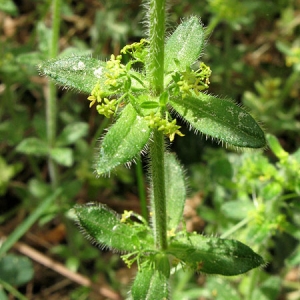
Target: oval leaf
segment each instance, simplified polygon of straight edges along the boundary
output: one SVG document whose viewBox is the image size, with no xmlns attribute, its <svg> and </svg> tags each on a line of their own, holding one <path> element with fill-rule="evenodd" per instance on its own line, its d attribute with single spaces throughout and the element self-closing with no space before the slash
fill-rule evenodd
<svg viewBox="0 0 300 300">
<path fill-rule="evenodd" d="M 187 67 L 191 66 L 199 57 L 202 51 L 205 39 L 204 29 L 199 19 L 194 16 L 185 21 L 177 27 L 177 28 L 167 41 L 165 48 L 165 71 L 166 73 L 177 70 L 185 71 Z"/>
<path fill-rule="evenodd" d="M 167 220 L 168 230 L 172 229 L 176 230 L 182 217 L 182 215 L 186 198 L 186 193 L 184 181 L 184 173 L 183 169 L 178 162 L 174 154 L 166 153 L 165 156 L 165 180 L 166 190 Z"/>
<path fill-rule="evenodd" d="M 105 71 L 106 63 L 97 59 L 92 58 L 88 56 L 74 56 L 72 57 L 64 58 L 52 60 L 47 61 L 39 65 L 39 69 L 41 73 L 50 77 L 63 86 L 73 88 L 80 91 L 84 92 L 88 94 L 92 91 L 95 85 L 100 81 L 101 87 L 103 90 L 105 86 L 104 82 L 106 79 L 104 75 Z"/>
<path fill-rule="evenodd" d="M 117 166 L 124 163 L 128 163 L 138 155 L 147 142 L 150 136 L 150 129 L 147 122 L 137 114 L 131 104 L 128 104 L 124 109 L 116 123 L 111 127 L 105 136 L 100 146 L 100 152 L 95 164 L 95 168 L 98 175 L 109 172 Z"/>
<path fill-rule="evenodd" d="M 139 300 L 143 299 L 152 300 L 165 299 L 169 299 L 168 294 L 169 296 L 168 289 L 168 279 L 160 272 L 154 269 L 143 268 L 142 270 L 137 273 L 134 283 L 131 289 L 131 298 L 134 300 Z"/>
<path fill-rule="evenodd" d="M 12 254 L 8 254 L 5 256 L 0 258 L 0 279 L 5 281 L 10 284 L 14 286 L 19 286 L 23 285 L 32 279 L 34 274 L 33 266 L 31 261 L 28 257 Z"/>
<path fill-rule="evenodd" d="M 135 226 L 122 223 L 119 215 L 114 212 L 104 205 L 91 203 L 84 206 L 77 205 L 74 208 L 78 223 L 83 232 L 87 237 L 90 240 L 94 243 L 104 248 L 108 248 L 123 252 L 133 252 L 143 248 L 150 249 L 152 248 L 154 243 L 152 237 L 149 233 L 148 229 L 145 225 Z"/>
<path fill-rule="evenodd" d="M 223 239 L 219 238 L 210 238 L 199 235 L 191 235 L 191 236 L 179 239 L 176 241 L 171 242 L 168 251 L 173 255 L 185 263 L 196 271 L 198 271 L 210 274 L 219 274 L 227 276 L 231 276 L 241 274 L 264 264 L 263 258 L 257 254 L 249 247 L 236 240 Z"/>
<path fill-rule="evenodd" d="M 244 110 L 236 105 L 231 101 L 200 93 L 198 97 L 188 96 L 181 99 L 172 99 L 170 102 L 173 108 L 197 130 L 212 137 L 234 146 L 250 148 L 262 148 L 266 146 L 266 141 L 264 133 L 253 117 Z"/>
<path fill-rule="evenodd" d="M 58 137 L 56 143 L 56 145 L 63 146 L 69 145 L 74 143 L 75 142 L 79 139 L 87 135 L 88 131 L 88 124 L 84 122 L 75 122 L 67 125 L 62 131 Z"/>
<path fill-rule="evenodd" d="M 42 156 L 46 156 L 48 153 L 48 147 L 47 143 L 40 139 L 33 137 L 25 139 L 17 146 L 16 150 L 21 153 L 29 155 Z"/>
<path fill-rule="evenodd" d="M 51 158 L 57 162 L 59 164 L 63 166 L 69 167 L 73 165 L 74 158 L 73 157 L 73 150 L 69 148 L 54 148 L 50 150 L 50 154 Z"/>
</svg>

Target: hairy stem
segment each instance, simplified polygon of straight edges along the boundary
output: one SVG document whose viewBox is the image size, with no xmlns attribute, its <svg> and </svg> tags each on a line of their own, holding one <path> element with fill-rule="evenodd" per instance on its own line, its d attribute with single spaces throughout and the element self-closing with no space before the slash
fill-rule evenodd
<svg viewBox="0 0 300 300">
<path fill-rule="evenodd" d="M 49 148 L 53 147 L 55 143 L 57 126 L 56 127 L 57 110 L 56 87 L 53 82 L 49 82 L 48 88 L 48 92 L 46 98 L 46 117 L 47 137 Z M 60 18 L 61 0 L 53 0 L 52 7 L 52 34 L 50 47 L 49 52 L 49 58 L 55 58 L 58 53 L 59 34 L 60 24 Z M 52 185 L 56 188 L 58 181 L 58 171 L 55 163 L 50 157 L 48 160 L 49 173 Z"/>
<path fill-rule="evenodd" d="M 150 24 L 149 33 L 150 46 L 149 47 L 149 53 L 148 70 L 150 82 L 150 88 L 155 95 L 159 95 L 163 91 L 164 79 L 164 47 L 165 25 L 165 0 L 151 0 L 149 6 L 150 11 L 149 20 Z"/>
<path fill-rule="evenodd" d="M 154 228 L 155 240 L 156 247 L 159 249 L 167 249 L 167 236 L 166 213 L 166 196 L 165 187 L 164 164 L 164 154 L 165 148 L 164 137 L 162 133 L 156 130 L 155 129 L 153 136 L 153 140 L 150 146 L 150 172 L 151 176 L 153 193 L 152 204 L 152 210 L 154 214 L 153 224 Z M 149 38 L 150 42 L 149 51 L 149 58 L 146 66 L 150 82 L 150 90 L 156 97 L 163 92 L 164 82 L 164 47 L 165 25 L 165 0 L 150 0 L 149 7 Z"/>
<path fill-rule="evenodd" d="M 155 244 L 158 249 L 167 249 L 167 235 L 166 212 L 165 180 L 164 171 L 164 154 L 165 148 L 163 132 L 155 131 L 153 135 L 153 141 L 150 146 L 150 171 L 152 183 L 152 209 L 154 214 L 153 218 L 153 222 L 155 238 Z"/>
</svg>

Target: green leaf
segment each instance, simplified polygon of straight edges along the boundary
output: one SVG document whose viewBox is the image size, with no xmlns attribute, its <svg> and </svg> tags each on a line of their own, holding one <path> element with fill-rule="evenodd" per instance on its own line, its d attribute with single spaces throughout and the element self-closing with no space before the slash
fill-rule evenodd
<svg viewBox="0 0 300 300">
<path fill-rule="evenodd" d="M 21 153 L 29 155 L 42 156 L 46 156 L 48 153 L 48 147 L 47 143 L 37 138 L 33 137 L 25 139 L 17 146 L 16 150 Z"/>
<path fill-rule="evenodd" d="M 0 288 L 0 299 L 3 300 L 9 300 L 8 296 L 7 295 L 3 289 L 5 288 L 4 284 L 1 282 L 1 278 L 0 281 L 1 286 L 2 284 L 2 288 Z"/>
<path fill-rule="evenodd" d="M 263 282 L 260 282 L 260 284 L 259 288 L 255 289 L 253 293 L 252 299 L 268 300 L 271 299 L 279 299 L 280 292 L 282 288 L 282 278 L 277 276 L 271 276 Z"/>
<path fill-rule="evenodd" d="M 159 107 L 159 103 L 155 101 L 146 101 L 142 103 L 141 103 L 140 107 L 144 109 L 151 109 Z"/>
<path fill-rule="evenodd" d="M 155 256 L 155 269 L 157 270 L 167 278 L 171 277 L 170 276 L 170 263 L 168 255 L 167 255 L 163 253 L 157 253 Z"/>
<path fill-rule="evenodd" d="M 4 195 L 9 185 L 10 180 L 22 169 L 22 164 L 20 163 L 10 164 L 12 165 L 7 164 L 6 160 L 1 156 L 0 157 L 0 196 Z"/>
<path fill-rule="evenodd" d="M 54 148 L 50 150 L 50 156 L 59 164 L 63 166 L 69 167 L 73 165 L 73 160 L 74 162 L 73 155 L 73 150 L 69 148 L 64 148 L 60 147 L 62 148 Z"/>
<path fill-rule="evenodd" d="M 241 220 L 248 217 L 249 212 L 255 209 L 253 202 L 247 201 L 227 201 L 222 204 L 221 209 L 222 213 L 227 217 L 236 220 Z"/>
<path fill-rule="evenodd" d="M 33 268 L 32 263 L 27 257 L 11 254 L 7 254 L 7 255 L 1 258 L 0 261 L 0 279 L 4 280 L 5 281 L 14 286 L 19 286 L 24 284 L 31 280 L 33 277 L 34 272 Z"/>
<path fill-rule="evenodd" d="M 187 67 L 191 66 L 199 57 L 202 51 L 205 39 L 204 29 L 199 19 L 194 16 L 185 21 L 177 27 L 177 28 L 167 41 L 165 48 L 165 73 L 171 72 L 177 70 L 181 71 L 185 71 Z"/>
<path fill-rule="evenodd" d="M 81 229 L 88 239 L 94 243 L 99 245 L 104 248 L 107 248 L 123 252 L 133 252 L 142 249 L 152 249 L 154 244 L 153 238 L 150 233 L 149 228 L 142 224 L 138 223 L 135 226 L 131 224 L 122 223 L 119 215 L 114 212 L 104 205 L 91 203 L 84 206 L 77 205 L 74 208 L 78 223 Z"/>
<path fill-rule="evenodd" d="M 165 156 L 165 180 L 166 190 L 167 222 L 169 230 L 174 229 L 176 230 L 182 217 L 185 202 L 186 198 L 186 193 L 184 181 L 184 173 L 183 169 L 178 162 L 174 154 L 166 153 Z"/>
<path fill-rule="evenodd" d="M 99 80 L 102 90 L 104 87 L 105 76 L 104 78 L 106 64 L 105 62 L 86 56 L 77 56 L 75 57 L 71 57 L 59 59 L 51 60 L 45 62 L 39 65 L 39 69 L 41 73 L 50 77 L 56 81 L 61 85 L 65 87 L 73 88 L 80 91 L 90 94 L 96 84 Z"/>
<path fill-rule="evenodd" d="M 131 289 L 131 299 L 136 300 L 146 299 L 148 300 L 169 299 L 168 284 L 168 279 L 160 272 L 154 269 L 142 268 L 137 274 L 134 281 L 133 285 Z"/>
<path fill-rule="evenodd" d="M 278 199 L 279 197 L 283 192 L 283 187 L 281 183 L 275 182 L 268 182 L 268 184 L 263 186 L 260 192 L 260 195 L 264 201 L 269 202 L 269 201 Z"/>
<path fill-rule="evenodd" d="M 251 115 L 231 101 L 200 93 L 197 97 L 193 96 L 187 96 L 181 99 L 174 99 L 170 100 L 172 107 L 197 130 L 205 134 L 231 145 L 239 147 L 256 148 L 262 148 L 266 146 L 266 142 L 264 133 L 260 127 L 256 122 Z"/>
<path fill-rule="evenodd" d="M 16 60 L 19 64 L 24 65 L 27 67 L 25 68 L 31 67 L 32 69 L 34 68 L 35 73 L 37 72 L 36 69 L 36 65 L 41 62 L 44 58 L 43 54 L 39 52 L 30 52 L 26 53 L 19 54 Z M 26 71 L 28 72 L 27 68 Z"/>
<path fill-rule="evenodd" d="M 11 0 L 0 0 L 0 11 L 2 11 L 13 16 L 17 16 L 18 14 L 18 9 L 14 2 Z"/>
<path fill-rule="evenodd" d="M 169 247 L 168 252 L 178 258 L 196 271 L 198 271 L 210 274 L 219 274 L 227 276 L 231 276 L 244 273 L 263 264 L 264 260 L 249 247 L 236 240 L 223 239 L 219 238 L 211 238 L 198 235 L 191 235 L 188 237 L 180 238 L 171 242 Z"/>
<path fill-rule="evenodd" d="M 100 146 L 99 156 L 95 163 L 95 168 L 98 175 L 102 174 L 110 171 L 117 166 L 124 163 L 128 163 L 132 160 L 142 151 L 150 136 L 150 129 L 147 122 L 137 114 L 131 104 L 128 104 L 124 109 L 116 123 L 111 127 L 105 136 Z"/>
<path fill-rule="evenodd" d="M 47 59 L 50 47 L 51 47 L 50 42 L 51 44 L 52 33 L 52 29 L 47 26 L 46 26 L 45 22 L 39 21 L 36 26 L 38 43 L 38 49 L 40 54 L 44 55 L 44 59 Z"/>
<path fill-rule="evenodd" d="M 60 134 L 57 139 L 56 145 L 62 146 L 66 146 L 72 144 L 78 140 L 79 139 L 87 135 L 88 131 L 88 124 L 84 122 L 75 122 L 67 125 Z"/>
<path fill-rule="evenodd" d="M 28 182 L 27 186 L 29 191 L 31 195 L 38 199 L 42 199 L 47 197 L 47 196 L 52 194 L 52 190 L 51 186 L 43 181 L 39 180 L 35 178 L 33 178 Z"/>
<path fill-rule="evenodd" d="M 209 291 L 209 295 L 213 295 L 213 300 L 241 300 L 241 298 L 238 293 L 237 291 L 238 290 L 233 288 L 233 287 L 228 280 L 222 278 L 216 277 L 210 276 L 212 277 L 207 277 L 206 286 L 205 284 L 205 289 Z"/>
</svg>

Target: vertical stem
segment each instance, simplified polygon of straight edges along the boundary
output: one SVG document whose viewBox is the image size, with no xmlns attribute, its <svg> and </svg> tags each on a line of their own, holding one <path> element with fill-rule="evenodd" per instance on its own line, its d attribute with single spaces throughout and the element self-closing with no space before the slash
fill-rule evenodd
<svg viewBox="0 0 300 300">
<path fill-rule="evenodd" d="M 167 249 L 167 235 L 166 212 L 166 204 L 165 187 L 164 164 L 164 149 L 165 151 L 164 137 L 163 133 L 158 131 L 154 131 L 153 137 L 153 141 L 150 145 L 150 171 L 152 183 L 152 189 L 153 195 L 152 204 L 152 208 L 154 212 L 154 217 L 153 221 L 155 240 L 156 247 L 159 249 Z"/>
<path fill-rule="evenodd" d="M 48 90 L 48 94 L 46 97 L 46 117 L 47 137 L 48 143 L 50 150 L 54 146 L 56 137 L 56 132 L 57 128 L 56 124 L 57 110 L 56 87 L 53 82 L 49 82 Z M 59 34 L 60 24 L 60 20 L 61 0 L 53 0 L 52 7 L 52 34 L 50 47 L 49 52 L 49 58 L 54 58 L 58 55 Z M 48 162 L 50 179 L 53 186 L 57 186 L 58 180 L 58 171 L 55 162 L 49 157 Z"/>
<path fill-rule="evenodd" d="M 152 182 L 153 195 L 152 204 L 152 209 L 154 214 L 154 218 L 153 222 L 156 248 L 160 249 L 167 249 L 167 236 L 166 213 L 166 201 L 164 167 L 164 155 L 165 147 L 163 134 L 155 129 L 153 135 L 153 140 L 150 146 L 150 171 Z M 149 9 L 149 39 L 150 43 L 149 50 L 149 58 L 147 62 L 147 72 L 149 77 L 151 93 L 156 96 L 163 92 L 164 84 L 164 47 L 165 25 L 165 0 L 150 0 Z"/>
<path fill-rule="evenodd" d="M 160 94 L 163 90 L 164 78 L 164 46 L 165 24 L 165 0 L 150 0 L 150 19 L 149 38 L 150 42 L 149 51 L 149 56 L 148 67 L 150 83 L 150 88 L 154 93 L 156 95 Z"/>
<path fill-rule="evenodd" d="M 53 0 L 52 3 L 52 34 L 50 47 L 49 52 L 49 58 L 54 58 L 57 56 L 59 47 L 59 42 L 60 24 L 60 20 L 61 4 L 61 0 Z"/>
</svg>

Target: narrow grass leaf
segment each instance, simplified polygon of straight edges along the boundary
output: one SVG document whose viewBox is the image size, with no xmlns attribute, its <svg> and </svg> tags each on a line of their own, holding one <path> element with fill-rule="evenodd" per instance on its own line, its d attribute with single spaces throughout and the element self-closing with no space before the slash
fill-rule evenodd
<svg viewBox="0 0 300 300">
<path fill-rule="evenodd" d="M 18 225 L 15 229 L 8 237 L 0 246 L 0 256 L 1 256 L 11 248 L 29 229 L 49 208 L 49 206 L 53 204 L 61 194 L 63 190 L 59 188 L 53 192 L 47 197 L 40 202 L 40 203 L 23 222 Z"/>
</svg>

